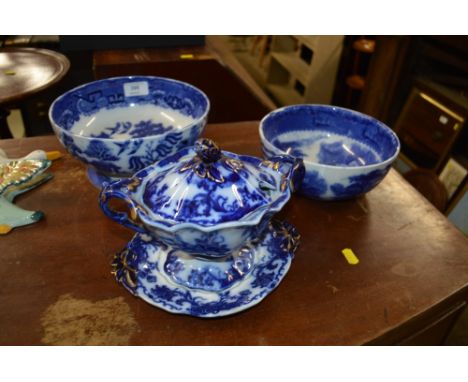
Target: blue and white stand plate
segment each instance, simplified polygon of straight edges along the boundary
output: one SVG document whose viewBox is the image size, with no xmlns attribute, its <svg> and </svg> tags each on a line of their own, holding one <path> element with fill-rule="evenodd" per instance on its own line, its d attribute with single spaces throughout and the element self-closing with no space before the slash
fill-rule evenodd
<svg viewBox="0 0 468 382">
<path fill-rule="evenodd" d="M 133 294 L 141 298 L 150 304 L 172 313 L 184 314 L 201 317 L 220 317 L 240 312 L 257 304 L 276 288 L 287 272 L 299 242 L 300 236 L 294 227 L 286 222 L 273 220 L 260 240 L 252 242 L 235 253 L 215 260 L 211 258 L 194 257 L 179 250 L 172 248 L 144 233 L 137 233 L 124 250 L 115 255 L 113 266 L 113 273 L 118 281 Z"/>
</svg>

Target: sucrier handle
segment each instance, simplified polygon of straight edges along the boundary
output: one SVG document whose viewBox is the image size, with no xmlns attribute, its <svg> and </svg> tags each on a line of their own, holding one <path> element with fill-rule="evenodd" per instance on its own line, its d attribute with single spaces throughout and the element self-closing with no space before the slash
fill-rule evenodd
<svg viewBox="0 0 468 382">
<path fill-rule="evenodd" d="M 108 217 L 121 224 L 140 233 L 145 233 L 146 231 L 143 226 L 143 225 L 137 222 L 137 218 L 138 204 L 129 197 L 128 192 L 129 192 L 130 180 L 126 179 L 121 179 L 123 180 L 106 184 L 99 194 L 99 202 L 103 211 Z M 109 201 L 114 198 L 121 199 L 129 206 L 129 213 L 112 210 L 109 206 Z"/>
<path fill-rule="evenodd" d="M 270 158 L 265 163 L 274 163 L 273 168 L 279 172 L 283 175 L 283 181 L 281 187 L 283 189 L 288 185 L 292 193 L 296 191 L 300 188 L 305 174 L 305 169 L 302 158 L 296 158 L 292 156 L 288 155 L 278 155 Z"/>
</svg>

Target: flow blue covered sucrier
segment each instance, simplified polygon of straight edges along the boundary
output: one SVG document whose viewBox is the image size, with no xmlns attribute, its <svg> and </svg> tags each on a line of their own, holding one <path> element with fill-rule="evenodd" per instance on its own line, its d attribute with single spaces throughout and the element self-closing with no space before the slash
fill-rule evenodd
<svg viewBox="0 0 468 382">
<path fill-rule="evenodd" d="M 290 198 L 294 189 L 298 187 L 304 174 L 303 160 L 284 155 L 265 160 L 256 157 L 236 154 L 220 150 L 214 142 L 208 139 L 198 139 L 194 146 L 183 149 L 175 154 L 139 171 L 132 178 L 125 178 L 105 185 L 100 194 L 100 204 L 105 214 L 114 220 L 138 232 L 147 234 L 166 245 L 190 255 L 208 258 L 217 258 L 231 254 L 245 245 L 261 238 L 273 215 L 280 211 Z M 123 199 L 128 205 L 130 209 L 126 212 L 114 210 L 108 204 L 112 198 Z"/>
</svg>

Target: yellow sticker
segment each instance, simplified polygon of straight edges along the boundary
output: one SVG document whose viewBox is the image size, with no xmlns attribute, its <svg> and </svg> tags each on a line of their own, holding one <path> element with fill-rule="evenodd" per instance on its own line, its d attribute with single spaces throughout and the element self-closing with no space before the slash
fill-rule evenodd
<svg viewBox="0 0 468 382">
<path fill-rule="evenodd" d="M 5 70 L 4 73 L 6 75 L 15 75 L 16 73 L 15 71 L 11 70 Z"/>
<path fill-rule="evenodd" d="M 359 263 L 359 260 L 352 250 L 353 249 L 347 248 L 346 248 L 342 250 L 342 254 L 343 254 L 347 261 L 350 265 L 355 265 Z"/>
<path fill-rule="evenodd" d="M 46 152 L 47 159 L 52 161 L 58 159 L 62 157 L 64 155 L 61 152 L 57 151 L 48 151 L 50 152 Z"/>
<path fill-rule="evenodd" d="M 180 59 L 193 59 L 194 57 L 194 55 L 192 54 L 181 54 L 180 57 Z"/>
</svg>

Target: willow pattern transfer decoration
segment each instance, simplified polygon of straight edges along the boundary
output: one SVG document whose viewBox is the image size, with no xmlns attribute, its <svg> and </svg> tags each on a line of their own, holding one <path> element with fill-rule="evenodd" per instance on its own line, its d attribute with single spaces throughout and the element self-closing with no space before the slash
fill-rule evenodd
<svg viewBox="0 0 468 382">
<path fill-rule="evenodd" d="M 132 76 L 130 77 L 118 77 L 91 82 L 71 90 L 56 99 L 51 106 L 49 115 L 54 131 L 61 142 L 70 153 L 88 166 L 88 175 L 93 184 L 100 188 L 102 184 L 116 178 L 127 177 L 144 168 L 176 152 L 185 147 L 193 145 L 202 132 L 206 124 L 210 101 L 202 91 L 189 84 L 170 79 L 150 76 Z"/>
</svg>

